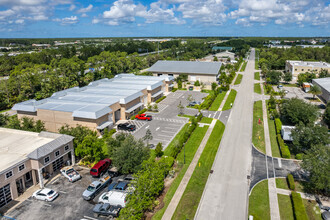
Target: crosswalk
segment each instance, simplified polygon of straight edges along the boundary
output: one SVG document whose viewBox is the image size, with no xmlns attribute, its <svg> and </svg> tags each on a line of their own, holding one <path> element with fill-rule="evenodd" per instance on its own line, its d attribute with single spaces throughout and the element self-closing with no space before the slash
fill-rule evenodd
<svg viewBox="0 0 330 220">
<path fill-rule="evenodd" d="M 186 119 L 177 119 L 165 118 L 153 117 L 153 120 L 165 121 L 170 122 L 178 123 L 183 124 L 187 123 L 189 119 L 188 118 Z"/>
</svg>

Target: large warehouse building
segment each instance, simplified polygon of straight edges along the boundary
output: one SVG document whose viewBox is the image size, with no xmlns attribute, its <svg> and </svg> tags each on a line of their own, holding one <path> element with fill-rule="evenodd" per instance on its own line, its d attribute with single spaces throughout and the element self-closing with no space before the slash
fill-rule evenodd
<svg viewBox="0 0 330 220">
<path fill-rule="evenodd" d="M 12 109 L 16 110 L 19 118 L 25 117 L 29 117 L 35 120 L 40 120 L 44 122 L 46 130 L 56 132 L 63 126 L 67 124 L 72 127 L 79 125 L 85 126 L 102 133 L 105 128 L 110 128 L 116 121 L 126 119 L 136 113 L 149 103 L 153 102 L 162 97 L 164 92 L 170 91 L 173 86 L 173 77 L 165 76 L 158 77 L 150 76 L 137 76 L 133 74 L 121 74 L 112 79 L 104 79 L 92 82 L 88 86 L 80 88 L 76 87 L 55 93 L 49 98 L 38 101 L 31 100 L 16 104 Z"/>
<path fill-rule="evenodd" d="M 164 75 L 177 77 L 182 74 L 188 74 L 188 80 L 193 82 L 198 80 L 201 82 L 207 83 L 216 82 L 219 74 L 222 63 L 220 62 L 209 62 L 189 61 L 171 61 L 159 60 L 152 66 L 147 70 L 153 73 L 154 76 L 160 76 Z"/>
<path fill-rule="evenodd" d="M 285 70 L 292 73 L 294 79 L 296 80 L 298 75 L 301 73 L 312 72 L 318 73 L 323 69 L 328 70 L 330 73 L 330 64 L 325 62 L 321 62 L 303 61 L 297 61 L 287 60 L 286 63 Z"/>
<path fill-rule="evenodd" d="M 312 80 L 312 84 L 315 85 L 319 86 L 321 88 L 322 94 L 320 95 L 323 100 L 328 103 L 330 99 L 330 77 L 326 77 L 328 78 L 322 78 L 314 79 Z"/>
<path fill-rule="evenodd" d="M 0 128 L 0 181 L 0 208 L 15 199 L 30 187 L 39 183 L 41 188 L 43 187 L 44 175 L 53 173 L 61 168 L 66 161 L 70 161 L 74 164 L 75 160 L 73 147 L 72 136 L 47 132 L 38 133 L 4 128 Z"/>
</svg>

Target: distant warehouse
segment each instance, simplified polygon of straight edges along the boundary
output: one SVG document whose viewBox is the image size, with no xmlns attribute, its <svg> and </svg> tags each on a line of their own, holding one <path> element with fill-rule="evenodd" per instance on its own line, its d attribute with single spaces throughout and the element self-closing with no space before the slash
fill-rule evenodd
<svg viewBox="0 0 330 220">
<path fill-rule="evenodd" d="M 314 79 L 312 80 L 312 84 L 315 85 L 319 86 L 321 88 L 322 94 L 320 95 L 322 99 L 328 103 L 330 99 L 330 77 L 326 77 L 328 78 L 322 78 Z"/>
<path fill-rule="evenodd" d="M 159 76 L 164 75 L 178 77 L 179 75 L 186 74 L 188 75 L 188 81 L 195 81 L 199 80 L 199 81 L 207 83 L 216 82 L 217 78 L 219 74 L 222 63 L 220 62 L 209 62 L 187 61 L 171 61 L 159 60 L 152 66 L 147 70 L 153 73 L 154 76 Z"/>
<path fill-rule="evenodd" d="M 112 125 L 119 120 L 126 119 L 136 113 L 149 103 L 153 102 L 162 97 L 164 92 L 170 91 L 173 86 L 173 77 L 167 76 L 156 77 L 152 76 L 137 76 L 133 74 L 120 74 L 112 79 L 102 79 L 91 83 L 87 86 L 81 88 L 76 87 L 54 93 L 51 97 L 39 101 L 31 100 L 20 103 L 14 105 L 12 109 L 16 110 L 19 118 L 25 117 L 29 117 L 34 119 L 44 121 L 45 127 L 48 131 L 57 132 L 62 126 L 67 124 L 73 127 L 77 125 L 86 126 L 93 130 L 98 130 L 101 134 L 105 128 L 111 128 Z"/>
<path fill-rule="evenodd" d="M 322 69 L 327 70 L 330 72 L 330 64 L 325 62 L 302 61 L 298 61 L 288 60 L 287 59 L 285 69 L 287 72 L 291 72 L 295 80 L 296 80 L 298 75 L 302 73 L 310 72 L 319 73 Z"/>
</svg>

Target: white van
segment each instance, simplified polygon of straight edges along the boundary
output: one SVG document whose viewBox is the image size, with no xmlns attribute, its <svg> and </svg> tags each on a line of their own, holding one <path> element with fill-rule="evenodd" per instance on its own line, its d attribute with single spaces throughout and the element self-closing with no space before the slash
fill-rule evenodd
<svg viewBox="0 0 330 220">
<path fill-rule="evenodd" d="M 115 191 L 110 191 L 102 194 L 99 198 L 98 202 L 101 203 L 108 203 L 115 206 L 120 205 L 121 207 L 125 207 L 126 199 L 127 192 Z"/>
</svg>

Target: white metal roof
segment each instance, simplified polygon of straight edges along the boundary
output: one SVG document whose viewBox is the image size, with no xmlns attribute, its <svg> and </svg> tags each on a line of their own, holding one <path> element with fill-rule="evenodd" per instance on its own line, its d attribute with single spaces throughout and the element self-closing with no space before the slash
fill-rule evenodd
<svg viewBox="0 0 330 220">
<path fill-rule="evenodd" d="M 330 77 L 326 77 L 328 78 L 322 78 L 314 79 L 312 80 L 313 84 L 315 82 L 317 84 L 329 93 L 330 93 Z"/>
</svg>

